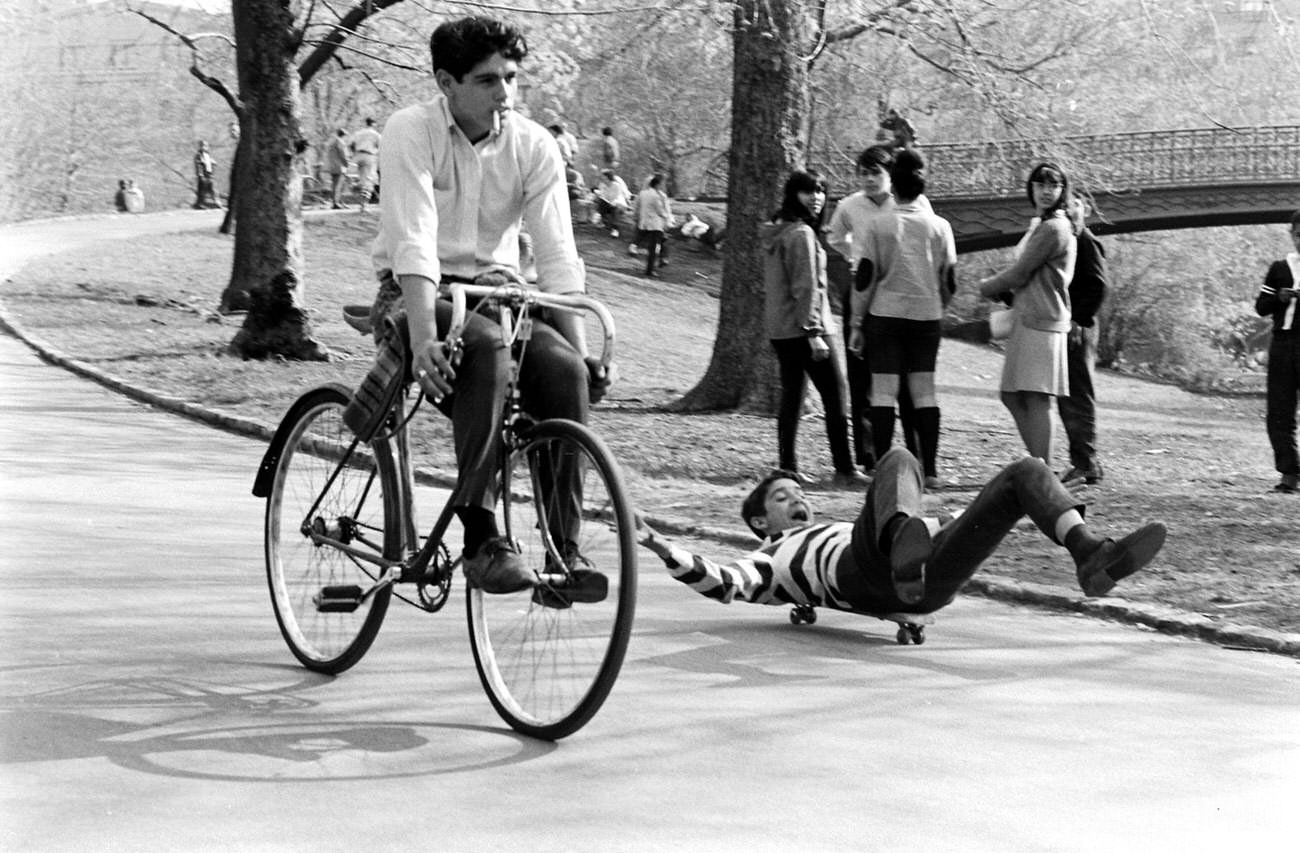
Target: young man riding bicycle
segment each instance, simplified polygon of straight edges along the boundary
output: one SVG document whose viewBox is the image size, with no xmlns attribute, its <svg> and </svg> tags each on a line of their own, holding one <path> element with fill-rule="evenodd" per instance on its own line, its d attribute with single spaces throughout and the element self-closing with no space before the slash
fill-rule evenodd
<svg viewBox="0 0 1300 853">
<path fill-rule="evenodd" d="M 573 238 L 563 160 L 555 138 L 542 126 L 513 111 L 519 64 L 529 52 L 522 33 L 511 25 L 485 17 L 469 17 L 439 25 L 429 42 L 438 91 L 431 100 L 399 110 L 386 123 L 380 150 L 380 229 L 371 252 L 381 288 L 371 317 L 377 321 L 394 310 L 405 310 L 411 337 L 412 371 L 423 392 L 451 415 L 459 478 L 457 514 L 464 528 L 464 571 L 469 582 L 489 593 L 505 593 L 527 588 L 537 581 L 533 572 L 524 568 L 509 539 L 500 535 L 495 518 L 500 445 L 495 434 L 510 371 L 509 356 L 494 322 L 479 314 L 471 315 L 464 332 L 462 357 L 453 365 L 442 344 L 451 314 L 450 301 L 438 297 L 439 282 L 466 282 L 520 270 L 519 233 L 524 225 L 532 238 L 540 290 L 560 294 L 585 292 L 584 270 Z M 539 419 L 564 418 L 585 424 L 590 403 L 601 399 L 611 379 L 589 355 L 581 318 L 564 311 L 536 320 L 518 381 L 530 414 Z"/>
</svg>

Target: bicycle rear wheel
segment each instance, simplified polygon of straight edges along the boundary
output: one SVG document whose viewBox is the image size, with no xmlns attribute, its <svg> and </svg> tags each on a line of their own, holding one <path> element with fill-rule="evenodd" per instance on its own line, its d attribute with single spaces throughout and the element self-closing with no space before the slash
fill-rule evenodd
<svg viewBox="0 0 1300 853">
<path fill-rule="evenodd" d="M 313 541 L 313 535 L 325 536 L 374 555 L 394 557 L 400 552 L 401 536 L 397 518 L 395 474 L 390 447 L 384 439 L 348 452 L 353 436 L 341 417 L 351 395 L 343 387 L 330 385 L 307 392 L 291 407 L 276 438 L 283 436 L 265 515 L 265 548 L 268 582 L 279 629 L 295 657 L 308 669 L 336 675 L 354 665 L 370 647 L 384 619 L 392 592 L 391 585 L 375 591 L 349 610 L 360 590 L 368 590 L 380 573 L 379 567 L 350 555 L 330 544 Z"/>
<path fill-rule="evenodd" d="M 467 589 L 467 611 L 475 662 L 484 687 L 495 709 L 513 729 L 542 739 L 558 739 L 576 731 L 596 713 L 610 692 L 622 664 L 632 626 L 636 591 L 636 549 L 633 513 L 617 466 L 604 443 L 582 424 L 559 419 L 541 422 L 530 433 L 524 446 L 510 456 L 500 500 L 507 532 L 519 545 L 524 563 L 547 580 L 535 589 L 508 595 L 489 595 L 476 588 Z M 557 481 L 570 484 L 571 488 L 552 488 Z"/>
</svg>

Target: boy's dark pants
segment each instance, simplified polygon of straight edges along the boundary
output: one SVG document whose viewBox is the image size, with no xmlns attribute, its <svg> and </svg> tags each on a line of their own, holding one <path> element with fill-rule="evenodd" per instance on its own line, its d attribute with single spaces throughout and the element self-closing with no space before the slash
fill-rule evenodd
<svg viewBox="0 0 1300 853">
<path fill-rule="evenodd" d="M 1069 375 L 1069 396 L 1058 397 L 1058 410 L 1068 438 L 1069 454 L 1072 467 L 1082 471 L 1093 471 L 1097 469 L 1096 448 L 1096 424 L 1094 374 L 1097 348 L 1098 329 L 1095 325 L 1091 327 L 1074 326 L 1068 338 L 1067 351 L 1067 363 Z"/>
<path fill-rule="evenodd" d="M 1269 347 L 1267 381 L 1266 429 L 1273 450 L 1276 470 L 1283 474 L 1300 475 L 1300 456 L 1297 451 L 1297 405 L 1300 386 L 1300 330 L 1281 332 L 1275 330 Z"/>
<path fill-rule="evenodd" d="M 869 612 L 930 613 L 948 604 L 1022 517 L 1029 516 L 1049 539 L 1054 538 L 1056 520 L 1069 509 L 1083 510 L 1043 461 L 1029 456 L 1009 465 L 990 480 L 962 515 L 945 525 L 935 537 L 933 554 L 926 567 L 926 590 L 923 600 L 910 606 L 899 600 L 893 590 L 889 559 L 880 540 L 889 521 L 897 515 L 916 516 L 922 515 L 923 472 L 917 459 L 902 448 L 893 448 L 878 462 L 876 474 L 854 528 L 851 545 L 840 558 L 835 581 L 838 591 L 857 608 Z"/>
</svg>

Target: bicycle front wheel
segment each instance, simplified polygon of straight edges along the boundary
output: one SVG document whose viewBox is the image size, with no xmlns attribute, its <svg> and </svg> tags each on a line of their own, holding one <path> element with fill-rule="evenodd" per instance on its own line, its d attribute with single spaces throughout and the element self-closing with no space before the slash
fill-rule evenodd
<svg viewBox="0 0 1300 853">
<path fill-rule="evenodd" d="M 535 737 L 554 740 L 571 734 L 591 719 L 609 694 L 622 663 L 632 627 L 636 593 L 636 549 L 633 513 L 617 466 L 605 444 L 587 428 L 575 422 L 557 419 L 541 422 L 530 433 L 524 446 L 512 454 L 503 474 L 501 504 L 507 534 L 518 543 L 525 564 L 543 579 L 535 589 L 507 595 L 487 594 L 476 588 L 468 588 L 467 607 L 474 658 L 484 687 L 495 709 L 512 728 Z"/>
<path fill-rule="evenodd" d="M 295 657 L 308 669 L 334 675 L 354 665 L 370 647 L 384 619 L 393 589 L 386 585 L 357 602 L 360 591 L 369 590 L 380 573 L 378 565 L 348 553 L 331 543 L 336 542 L 375 557 L 395 556 L 400 549 L 400 528 L 396 521 L 395 476 L 391 452 L 387 441 L 360 444 L 349 454 L 353 436 L 341 418 L 350 396 L 341 386 L 325 386 L 306 393 L 290 408 L 281 428 L 284 439 L 275 468 L 265 516 L 265 553 L 270 594 L 280 631 Z"/>
</svg>

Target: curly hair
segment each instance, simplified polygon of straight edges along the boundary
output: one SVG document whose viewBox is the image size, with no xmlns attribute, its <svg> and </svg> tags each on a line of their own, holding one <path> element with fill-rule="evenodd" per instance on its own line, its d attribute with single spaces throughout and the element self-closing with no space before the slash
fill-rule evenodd
<svg viewBox="0 0 1300 853">
<path fill-rule="evenodd" d="M 510 60 L 520 62 L 527 56 L 528 48 L 522 32 L 512 25 L 496 19 L 480 16 L 471 16 L 440 24 L 429 39 L 433 71 L 446 70 L 460 83 L 466 73 L 486 59 L 497 53 Z"/>
</svg>

